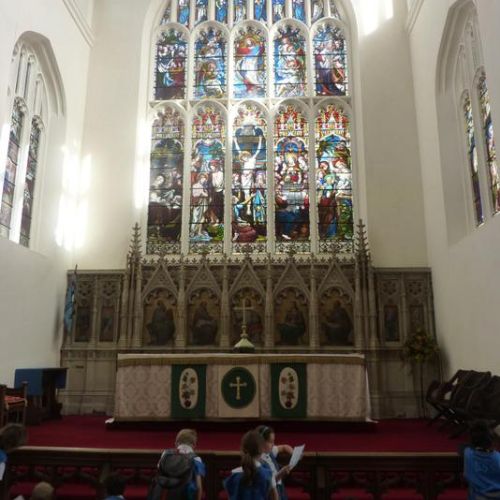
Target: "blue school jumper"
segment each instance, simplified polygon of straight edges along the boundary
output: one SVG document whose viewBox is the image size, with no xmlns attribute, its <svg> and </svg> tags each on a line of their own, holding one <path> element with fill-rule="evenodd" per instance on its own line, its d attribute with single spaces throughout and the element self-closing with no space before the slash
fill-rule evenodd
<svg viewBox="0 0 500 500">
<path fill-rule="evenodd" d="M 271 491 L 274 485 L 272 471 L 267 467 L 257 463 L 257 468 L 253 483 L 250 485 L 243 485 L 242 481 L 243 477 L 243 471 L 241 467 L 234 469 L 229 477 L 224 480 L 224 487 L 228 494 L 230 500 L 268 500 Z"/>
<path fill-rule="evenodd" d="M 281 468 L 277 461 L 278 451 L 278 447 L 274 445 L 270 453 L 263 453 L 261 457 L 261 463 L 272 471 L 274 479 Z M 280 481 L 276 481 L 276 486 L 278 494 L 280 500 L 288 500 L 284 484 L 281 479 Z"/>
<path fill-rule="evenodd" d="M 500 453 L 496 451 L 485 451 L 468 447 L 464 451 L 464 475 L 468 482 L 469 488 L 468 500 L 479 500 L 500 499 Z"/>
</svg>

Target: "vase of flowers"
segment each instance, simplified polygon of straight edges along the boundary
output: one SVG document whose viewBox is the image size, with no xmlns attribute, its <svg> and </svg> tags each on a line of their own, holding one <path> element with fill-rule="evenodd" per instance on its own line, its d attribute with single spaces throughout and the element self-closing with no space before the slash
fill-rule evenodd
<svg viewBox="0 0 500 500">
<path fill-rule="evenodd" d="M 438 345 L 436 339 L 424 331 L 419 329 L 404 342 L 401 354 L 403 362 L 410 364 L 413 372 L 418 376 L 419 386 L 417 393 L 417 399 L 423 417 L 426 413 L 424 395 L 424 365 L 437 358 L 439 351 Z"/>
</svg>

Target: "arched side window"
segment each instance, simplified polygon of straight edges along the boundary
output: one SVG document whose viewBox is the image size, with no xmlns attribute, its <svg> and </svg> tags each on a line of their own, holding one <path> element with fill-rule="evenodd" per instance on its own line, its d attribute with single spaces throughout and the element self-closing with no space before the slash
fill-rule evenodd
<svg viewBox="0 0 500 500">
<path fill-rule="evenodd" d="M 465 126 L 467 145 L 467 154 L 472 191 L 472 196 L 476 226 L 484 222 L 478 167 L 479 167 L 476 139 L 476 129 L 474 121 L 472 106 L 469 94 L 466 92 L 464 97 L 463 106 L 463 113 L 465 122 Z"/>
<path fill-rule="evenodd" d="M 176 161 L 161 156 L 157 149 L 158 141 L 167 139 L 153 126 L 151 162 L 150 205 L 148 215 L 148 253 L 179 251 L 240 253 L 247 252 L 353 252 L 353 210 L 351 140 L 351 84 L 349 80 L 348 28 L 341 0 L 191 0 L 178 0 L 164 10 L 153 50 L 154 67 L 150 100 L 153 108 L 163 110 L 172 105 L 182 114 L 185 127 L 185 138 L 170 138 L 183 144 Z M 181 207 L 166 209 L 162 202 L 172 175 L 163 172 L 167 163 L 176 164 L 177 196 L 183 196 Z M 332 205 L 325 216 L 325 199 Z M 181 156 L 184 160 L 182 175 L 180 171 Z M 173 229 L 173 220 L 182 224 Z"/>
<path fill-rule="evenodd" d="M 489 190 L 491 198 L 491 202 L 493 213 L 500 213 L 500 174 L 498 166 L 496 151 L 494 130 L 491 112 L 488 89 L 485 74 L 480 79 L 478 89 L 483 131 L 483 138 L 485 146 L 485 152 L 489 185 Z"/>
<path fill-rule="evenodd" d="M 500 211 L 500 176 L 496 155 L 493 120 L 489 99 L 486 75 L 479 32 L 479 24 L 475 3 L 471 0 L 465 0 L 458 3 L 450 9 L 442 41 L 438 63 L 438 82 L 437 102 L 442 158 L 441 164 L 443 183 L 443 189 L 449 241 L 454 243 L 467 235 L 473 227 L 477 227 L 489 221 L 493 215 Z M 457 119 L 457 126 L 455 130 L 449 124 L 449 117 L 454 115 Z M 456 164 L 462 164 L 462 170 L 457 171 Z"/>
<path fill-rule="evenodd" d="M 31 126 L 30 139 L 29 144 L 27 165 L 24 184 L 22 217 L 21 221 L 20 236 L 20 243 L 28 248 L 29 244 L 32 221 L 34 197 L 41 143 L 41 137 L 43 129 L 43 124 L 39 115 L 32 118 Z"/>
<path fill-rule="evenodd" d="M 26 110 L 22 100 L 16 99 L 13 107 L 9 137 L 8 149 L 3 186 L 2 199 L 0 213 L 0 235 L 8 238 L 10 236 L 15 202 L 16 188 L 16 181 L 18 177 L 18 172 L 20 168 L 21 144 L 22 135 L 25 124 L 25 118 Z"/>
<path fill-rule="evenodd" d="M 0 235 L 6 237 L 27 247 L 30 245 L 34 207 L 36 182 L 45 128 L 48 98 L 42 69 L 34 50 L 30 46 L 19 43 L 14 50 L 13 65 L 15 69 L 12 73 L 11 89 L 13 90 L 12 111 L 10 119 L 10 130 L 5 163 L 5 168 L 0 183 L 2 194 L 0 210 Z"/>
</svg>

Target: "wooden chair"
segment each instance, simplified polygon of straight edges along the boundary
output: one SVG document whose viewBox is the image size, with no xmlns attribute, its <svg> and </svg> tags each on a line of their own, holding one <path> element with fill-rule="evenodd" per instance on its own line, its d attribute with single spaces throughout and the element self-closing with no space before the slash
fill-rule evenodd
<svg viewBox="0 0 500 500">
<path fill-rule="evenodd" d="M 26 410 L 28 402 L 27 391 L 28 382 L 23 382 L 22 387 L 18 389 L 9 388 L 5 385 L 0 385 L 0 427 L 11 421 L 10 419 L 10 415 L 15 416 L 15 421 L 24 425 L 26 420 Z"/>
</svg>

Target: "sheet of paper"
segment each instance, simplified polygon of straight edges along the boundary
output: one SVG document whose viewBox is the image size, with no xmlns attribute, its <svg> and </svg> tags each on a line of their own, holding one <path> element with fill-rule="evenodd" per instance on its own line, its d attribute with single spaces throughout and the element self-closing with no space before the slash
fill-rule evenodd
<svg viewBox="0 0 500 500">
<path fill-rule="evenodd" d="M 302 457 L 305 447 L 305 445 L 301 445 L 294 448 L 293 451 L 289 464 L 290 468 L 294 468 L 298 463 Z"/>
</svg>

